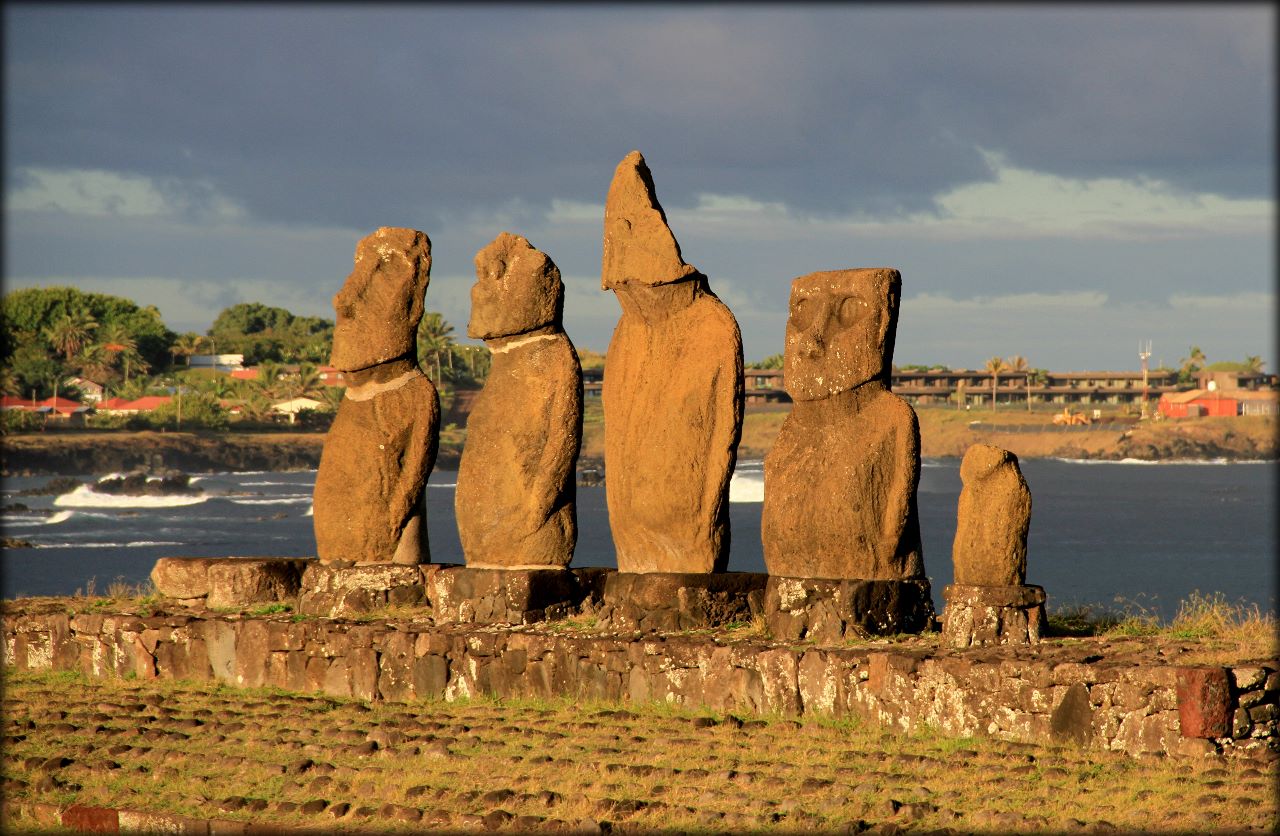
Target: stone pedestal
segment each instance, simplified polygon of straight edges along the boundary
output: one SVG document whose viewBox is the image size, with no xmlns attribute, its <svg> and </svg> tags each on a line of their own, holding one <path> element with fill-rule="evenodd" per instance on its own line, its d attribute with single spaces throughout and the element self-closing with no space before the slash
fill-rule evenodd
<svg viewBox="0 0 1280 836">
<path fill-rule="evenodd" d="M 574 613 L 589 591 L 575 572 L 564 569 L 488 569 L 452 565 L 422 568 L 439 570 L 429 573 L 426 590 L 435 624 L 526 624 L 563 618 Z"/>
<path fill-rule="evenodd" d="M 673 631 L 721 627 L 735 622 L 747 623 L 763 611 L 762 601 L 768 575 L 759 573 L 638 573 L 615 572 L 605 575 L 601 603 L 597 611 L 601 620 L 616 629 L 638 629 L 644 631 Z"/>
<path fill-rule="evenodd" d="M 213 608 L 237 608 L 251 605 L 287 601 L 297 595 L 304 569 L 313 562 L 302 558 L 175 558 L 159 558 L 149 576 L 158 593 L 187 606 L 205 606 Z"/>
<path fill-rule="evenodd" d="M 953 584 L 944 588 L 943 643 L 959 648 L 998 645 L 1024 645 L 1038 643 L 1045 620 L 1044 604 L 1047 597 L 1042 587 L 1033 585 L 987 586 Z"/>
<path fill-rule="evenodd" d="M 934 613 L 929 582 L 925 580 L 881 580 L 796 578 L 769 576 L 764 596 L 764 613 L 766 622 L 774 638 L 782 640 L 808 639 L 820 642 L 833 642 L 848 638 L 925 632 L 933 629 Z"/>
<path fill-rule="evenodd" d="M 439 570 L 439 566 L 412 566 L 383 563 L 342 566 L 328 565 L 312 562 L 303 574 L 298 599 L 298 613 L 329 618 L 355 615 L 390 606 L 410 606 L 423 604 L 425 600 L 424 574 L 429 570 Z"/>
</svg>

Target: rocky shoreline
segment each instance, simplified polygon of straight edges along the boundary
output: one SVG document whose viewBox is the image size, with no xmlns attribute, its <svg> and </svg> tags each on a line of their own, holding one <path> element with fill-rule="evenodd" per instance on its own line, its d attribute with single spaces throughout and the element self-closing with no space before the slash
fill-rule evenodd
<svg viewBox="0 0 1280 836">
<path fill-rule="evenodd" d="M 72 474 L 97 475 L 141 469 L 174 469 L 190 472 L 227 471 L 283 471 L 317 469 L 326 434 L 299 432 L 257 433 L 130 432 L 112 431 L 58 431 L 5 436 L 0 447 L 0 475 L 8 477 Z M 996 444 L 1023 458 L 1168 461 L 1199 460 L 1252 461 L 1277 459 L 1277 423 L 1274 416 L 1172 421 L 1138 427 L 1121 433 L 1101 431 L 1084 432 L 972 430 L 965 426 L 950 426 L 928 411 L 921 411 L 922 453 L 927 458 L 960 457 L 972 443 Z M 579 477 L 598 478 L 603 465 L 585 447 L 579 461 Z M 436 469 L 456 470 L 462 449 L 443 445 L 436 460 Z M 767 443 L 748 443 L 745 437 L 738 459 L 762 458 L 768 449 Z"/>
</svg>

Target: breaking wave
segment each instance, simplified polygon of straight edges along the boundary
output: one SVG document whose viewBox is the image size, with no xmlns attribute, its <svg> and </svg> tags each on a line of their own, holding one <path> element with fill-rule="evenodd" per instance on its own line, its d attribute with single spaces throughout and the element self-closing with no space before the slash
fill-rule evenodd
<svg viewBox="0 0 1280 836">
<path fill-rule="evenodd" d="M 109 495 L 96 492 L 89 486 L 83 485 L 68 493 L 58 497 L 53 501 L 55 506 L 66 508 L 151 508 L 188 506 L 207 502 L 208 496 L 161 496 Z"/>
</svg>

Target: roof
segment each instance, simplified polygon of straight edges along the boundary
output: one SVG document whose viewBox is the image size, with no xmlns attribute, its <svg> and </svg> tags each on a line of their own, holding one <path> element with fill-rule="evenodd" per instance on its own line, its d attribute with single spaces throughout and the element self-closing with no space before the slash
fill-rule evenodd
<svg viewBox="0 0 1280 836">
<path fill-rule="evenodd" d="M 131 402 L 128 399 L 116 396 L 105 400 L 99 403 L 98 409 L 107 411 L 121 409 Z"/>
<path fill-rule="evenodd" d="M 58 396 L 60 397 L 51 397 L 39 402 L 36 406 L 47 406 L 59 409 L 72 409 L 83 406 L 80 402 Z"/>
<path fill-rule="evenodd" d="M 1170 403 L 1190 403 L 1200 400 L 1241 400 L 1241 390 L 1230 390 L 1226 391 L 1220 390 L 1194 389 L 1181 392 L 1165 393 L 1160 399 Z"/>
<path fill-rule="evenodd" d="M 144 397 L 128 402 L 123 405 L 115 408 L 122 410 L 135 411 L 150 411 L 162 405 L 169 403 L 173 399 L 169 396 L 144 396 Z"/>
<path fill-rule="evenodd" d="M 230 375 L 232 378 L 246 380 L 256 380 L 258 377 L 258 369 L 254 367 L 250 368 L 238 369 L 231 371 Z"/>
<path fill-rule="evenodd" d="M 37 405 L 35 401 L 12 395 L 3 395 L 0 399 L 0 409 L 35 409 Z"/>
</svg>

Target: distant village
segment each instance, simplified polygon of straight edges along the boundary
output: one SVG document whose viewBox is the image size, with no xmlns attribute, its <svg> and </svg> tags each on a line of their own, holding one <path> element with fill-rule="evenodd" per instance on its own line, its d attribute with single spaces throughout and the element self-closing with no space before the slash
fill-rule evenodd
<svg viewBox="0 0 1280 836">
<path fill-rule="evenodd" d="M 1280 412 L 1280 380 L 1276 374 L 1257 371 L 1198 371 L 1190 389 L 1175 370 L 1050 372 L 1045 370 L 1009 369 L 994 375 L 990 370 L 943 369 L 894 369 L 891 381 L 892 391 L 916 407 L 949 407 L 959 409 L 1017 409 L 1043 411 L 1086 409 L 1097 419 L 1102 413 L 1138 415 L 1155 419 L 1225 416 L 1274 415 Z M 181 386 L 171 394 L 147 395 L 134 399 L 107 396 L 102 385 L 75 375 L 64 380 L 65 388 L 79 393 L 79 398 L 56 395 L 40 400 L 4 394 L 0 409 L 41 413 L 52 425 L 92 427 L 94 416 L 140 416 L 181 401 Z M 792 401 L 785 390 L 782 369 L 747 367 L 744 374 L 745 406 L 752 410 L 785 408 Z M 264 367 L 245 365 L 242 354 L 190 355 L 189 368 L 223 374 L 235 381 L 258 381 Z M 281 424 L 296 424 L 302 415 L 332 413 L 337 399 L 297 396 L 271 402 L 267 418 Z M 589 403 L 602 397 L 603 368 L 583 368 L 584 397 Z M 321 387 L 345 387 L 343 373 L 328 365 L 315 368 Z M 299 373 L 298 365 L 270 364 L 266 367 L 283 379 Z M 231 416 L 240 416 L 242 404 L 233 399 L 219 399 L 219 405 Z"/>
</svg>

